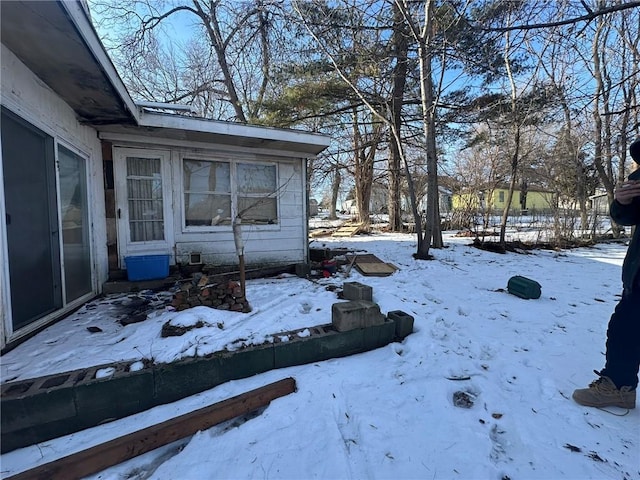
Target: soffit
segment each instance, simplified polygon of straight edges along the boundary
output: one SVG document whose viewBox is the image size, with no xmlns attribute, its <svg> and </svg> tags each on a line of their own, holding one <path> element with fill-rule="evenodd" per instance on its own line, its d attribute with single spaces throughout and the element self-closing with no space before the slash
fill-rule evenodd
<svg viewBox="0 0 640 480">
<path fill-rule="evenodd" d="M 116 123 L 135 123 L 135 108 L 104 50 L 80 2 L 36 1 L 2 1 L 0 3 L 1 31 L 1 40 L 26 66 L 73 108 L 80 122 L 93 125 Z"/>
</svg>

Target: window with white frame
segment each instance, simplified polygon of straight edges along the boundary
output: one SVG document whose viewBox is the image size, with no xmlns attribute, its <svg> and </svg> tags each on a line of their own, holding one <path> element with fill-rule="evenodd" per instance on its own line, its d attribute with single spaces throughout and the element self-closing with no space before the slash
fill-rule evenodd
<svg viewBox="0 0 640 480">
<path fill-rule="evenodd" d="M 237 191 L 237 212 L 243 223 L 266 224 L 272 224 L 277 223 L 277 201 L 276 196 L 277 186 L 275 165 L 263 164 L 236 163 Z"/>
<path fill-rule="evenodd" d="M 233 217 L 239 216 L 244 224 L 274 224 L 278 223 L 277 200 L 277 169 L 275 164 L 262 163 L 234 162 L 185 158 L 183 162 L 183 179 L 185 222 L 185 227 L 201 227 L 230 225 Z"/>
</svg>

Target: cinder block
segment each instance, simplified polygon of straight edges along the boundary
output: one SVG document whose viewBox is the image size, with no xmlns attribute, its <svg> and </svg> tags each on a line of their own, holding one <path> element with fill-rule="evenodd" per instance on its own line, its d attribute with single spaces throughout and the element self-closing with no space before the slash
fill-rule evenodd
<svg viewBox="0 0 640 480">
<path fill-rule="evenodd" d="M 3 396 L 0 406 L 1 423 L 0 428 L 2 435 L 0 446 L 1 453 L 26 446 L 60 436 L 75 430 L 76 426 L 76 408 L 71 386 L 74 380 L 73 372 L 48 376 L 29 381 L 31 385 L 24 383 L 7 387 L 3 392 Z"/>
<path fill-rule="evenodd" d="M 413 332 L 414 317 L 400 310 L 395 311 L 390 311 L 387 315 L 390 320 L 394 321 L 396 326 L 395 331 L 395 337 L 401 340 Z"/>
<path fill-rule="evenodd" d="M 346 300 L 359 300 L 372 301 L 372 287 L 363 284 L 359 282 L 345 282 L 343 285 L 343 295 Z"/>
<path fill-rule="evenodd" d="M 342 332 L 334 330 L 334 327 L 323 327 L 323 334 L 317 337 L 320 347 L 320 356 L 317 361 L 329 360 L 328 359 L 351 355 L 365 351 L 363 329 L 359 328 Z"/>
<path fill-rule="evenodd" d="M 230 372 L 226 367 L 226 361 L 220 354 L 205 358 L 187 358 L 172 363 L 153 365 L 153 380 L 154 384 L 153 401 L 154 405 L 166 404 L 206 390 L 214 387 L 230 379 Z"/>
<path fill-rule="evenodd" d="M 224 367 L 229 370 L 228 375 L 230 380 L 245 378 L 274 369 L 274 347 L 272 343 L 267 344 L 247 347 L 239 350 L 223 354 L 228 356 Z"/>
<path fill-rule="evenodd" d="M 365 350 L 370 350 L 378 348 L 393 342 L 395 335 L 395 330 L 396 326 L 393 321 L 386 319 L 382 324 L 374 325 L 364 329 L 363 334 L 364 346 Z"/>
<path fill-rule="evenodd" d="M 288 341 L 277 341 L 274 345 L 274 362 L 275 368 L 282 368 L 297 365 L 301 365 L 317 361 L 321 358 L 322 344 L 318 337 L 323 333 L 317 328 L 313 328 L 311 336 L 305 337 L 299 337 L 291 334 Z"/>
<path fill-rule="evenodd" d="M 332 322 L 333 326 L 337 331 L 342 332 L 354 329 L 367 327 L 384 323 L 385 318 L 380 311 L 379 306 L 373 302 L 362 300 L 351 301 L 338 303 L 332 305 Z"/>
<path fill-rule="evenodd" d="M 54 421 L 38 424 L 13 432 L 8 432 L 2 431 L 1 440 L 1 451 L 3 454 L 19 448 L 25 447 L 63 436 L 81 429 L 77 424 L 78 417 L 72 417 Z"/>
<path fill-rule="evenodd" d="M 96 368 L 85 380 L 74 387 L 74 392 L 78 416 L 82 421 L 82 429 L 97 425 L 106 420 L 125 417 L 145 410 L 153 406 L 154 383 L 153 370 L 149 368 L 129 373 L 125 369 L 128 364 L 117 364 L 117 369 L 113 376 L 101 379 L 95 379 Z"/>
<path fill-rule="evenodd" d="M 28 391 L 10 400 L 22 403 L 21 408 L 25 415 L 22 419 L 12 419 L 12 423 L 18 421 L 24 427 L 75 417 L 76 409 L 71 387 L 75 377 L 70 373 L 63 374 L 47 376 L 37 379 Z M 7 399 L 2 400 L 2 426 L 4 431 L 6 414 L 10 413 L 4 410 L 8 407 Z"/>
<path fill-rule="evenodd" d="M 43 440 L 36 436 L 36 432 L 33 431 L 33 427 L 27 427 L 29 428 L 10 432 L 6 432 L 3 427 L 0 438 L 0 453 L 4 454 L 13 450 L 36 444 L 37 443 Z"/>
</svg>

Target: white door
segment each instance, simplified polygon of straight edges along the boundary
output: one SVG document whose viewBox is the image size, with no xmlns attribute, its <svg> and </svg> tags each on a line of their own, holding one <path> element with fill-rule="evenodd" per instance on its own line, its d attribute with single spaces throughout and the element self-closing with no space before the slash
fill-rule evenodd
<svg viewBox="0 0 640 480">
<path fill-rule="evenodd" d="M 121 268 L 124 268 L 124 257 L 129 255 L 172 254 L 173 230 L 170 155 L 169 151 L 125 148 L 115 148 L 114 152 L 115 162 L 116 211 L 118 235 L 118 244 Z"/>
</svg>

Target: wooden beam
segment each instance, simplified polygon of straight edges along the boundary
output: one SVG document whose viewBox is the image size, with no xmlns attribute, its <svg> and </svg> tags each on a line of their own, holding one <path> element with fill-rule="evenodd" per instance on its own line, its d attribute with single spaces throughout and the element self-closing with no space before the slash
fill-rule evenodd
<svg viewBox="0 0 640 480">
<path fill-rule="evenodd" d="M 74 480 L 96 473 L 167 444 L 209 428 L 217 424 L 251 412 L 270 403 L 274 399 L 290 394 L 296 390 L 295 380 L 289 377 L 217 403 L 118 438 L 9 477 L 4 480 Z"/>
</svg>

